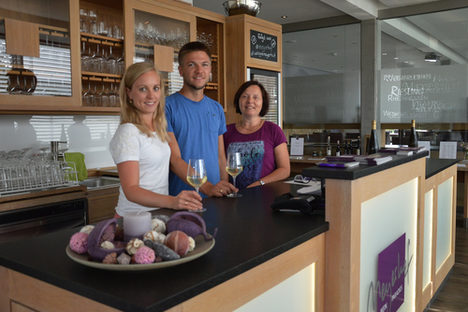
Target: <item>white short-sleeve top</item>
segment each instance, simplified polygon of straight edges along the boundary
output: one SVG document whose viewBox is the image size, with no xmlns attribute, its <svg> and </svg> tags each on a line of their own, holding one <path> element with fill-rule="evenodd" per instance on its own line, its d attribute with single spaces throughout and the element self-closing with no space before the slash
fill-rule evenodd
<svg viewBox="0 0 468 312">
<path fill-rule="evenodd" d="M 168 179 L 171 153 L 170 148 L 167 142 L 162 142 L 155 132 L 153 137 L 149 137 L 143 133 L 132 123 L 127 123 L 119 125 L 110 143 L 110 151 L 116 165 L 126 161 L 138 161 L 139 165 L 139 183 L 140 187 L 156 193 L 168 195 Z M 154 207 L 146 207 L 130 201 L 125 196 L 121 186 L 116 212 L 122 216 L 127 212 L 138 211 L 147 211 L 154 210 Z"/>
</svg>

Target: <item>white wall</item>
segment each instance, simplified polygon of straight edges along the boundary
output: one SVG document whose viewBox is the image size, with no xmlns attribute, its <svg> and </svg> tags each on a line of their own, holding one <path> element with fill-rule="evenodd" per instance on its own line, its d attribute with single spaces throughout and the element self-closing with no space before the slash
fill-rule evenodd
<svg viewBox="0 0 468 312">
<path fill-rule="evenodd" d="M 67 141 L 67 144 L 62 144 L 71 152 L 82 152 L 85 156 L 85 162 L 88 169 L 95 168 L 109 167 L 115 165 L 109 151 L 109 143 L 114 133 L 118 126 L 120 118 L 119 116 L 84 116 L 86 115 L 64 116 L 22 115 L 4 115 L 0 117 L 0 151 L 8 151 L 34 147 L 46 148 L 50 148 L 50 141 Z"/>
</svg>

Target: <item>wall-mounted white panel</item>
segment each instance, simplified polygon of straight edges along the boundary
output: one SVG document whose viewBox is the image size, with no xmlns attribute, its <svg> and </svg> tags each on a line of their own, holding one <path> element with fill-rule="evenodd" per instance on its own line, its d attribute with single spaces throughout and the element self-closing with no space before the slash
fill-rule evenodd
<svg viewBox="0 0 468 312">
<path fill-rule="evenodd" d="M 436 257 L 436 271 L 438 270 L 445 260 L 450 255 L 452 240 L 452 233 L 451 229 L 452 217 L 452 204 L 453 184 L 453 180 L 454 179 L 450 178 L 438 186 L 437 201 L 437 224 Z"/>
<path fill-rule="evenodd" d="M 429 190 L 425 195 L 424 216 L 424 233 L 423 244 L 424 242 L 423 251 L 423 280 L 422 284 L 424 289 L 431 281 L 431 277 L 432 251 L 432 232 L 433 228 L 432 224 L 433 216 L 433 190 Z"/>
<path fill-rule="evenodd" d="M 277 312 L 293 311 L 296 312 L 308 312 L 315 311 L 315 299 L 314 295 L 315 291 L 315 264 L 311 264 L 302 270 L 262 294 L 234 311 L 239 312 L 256 312 L 260 311 Z M 318 287 L 324 287 L 324 285 L 318 285 Z"/>
<path fill-rule="evenodd" d="M 406 274 L 404 285 L 404 302 L 400 307 L 399 311 L 415 311 L 416 248 L 418 192 L 418 178 L 412 180 L 371 199 L 362 203 L 361 210 L 360 288 L 360 312 L 377 311 L 377 276 L 378 254 L 402 235 L 406 234 L 405 250 Z"/>
</svg>

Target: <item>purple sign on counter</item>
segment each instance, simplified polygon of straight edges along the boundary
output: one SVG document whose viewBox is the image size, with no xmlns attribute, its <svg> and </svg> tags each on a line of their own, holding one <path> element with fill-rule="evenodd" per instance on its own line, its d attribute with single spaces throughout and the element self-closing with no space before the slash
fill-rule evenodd
<svg viewBox="0 0 468 312">
<path fill-rule="evenodd" d="M 377 297 L 377 312 L 393 312 L 397 311 L 404 301 L 404 286 L 406 265 L 405 256 L 405 248 L 406 234 L 405 233 L 378 254 Z"/>
</svg>

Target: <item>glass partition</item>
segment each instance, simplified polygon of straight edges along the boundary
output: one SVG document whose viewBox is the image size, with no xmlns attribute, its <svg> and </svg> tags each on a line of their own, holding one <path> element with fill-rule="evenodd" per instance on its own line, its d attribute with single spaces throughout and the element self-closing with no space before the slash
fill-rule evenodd
<svg viewBox="0 0 468 312">
<path fill-rule="evenodd" d="M 381 65 L 379 93 L 382 129 L 386 129 L 386 144 L 407 144 L 408 130 L 412 119 L 416 120 L 419 140 L 430 141 L 433 150 L 437 150 L 441 141 L 458 141 L 458 158 L 462 157 L 465 146 L 464 142 L 468 141 L 467 125 L 468 115 L 468 40 L 466 33 L 468 22 L 468 8 L 381 20 Z"/>
<path fill-rule="evenodd" d="M 304 137 L 305 149 L 303 154 L 314 156 L 324 156 L 328 145 L 331 145 L 333 155 L 340 149 L 347 154 L 358 154 L 357 148 L 360 144 L 360 24 L 348 24 L 338 26 L 283 33 L 283 74 L 284 108 L 283 129 L 287 137 Z"/>
<path fill-rule="evenodd" d="M 283 33 L 283 65 L 284 87 L 284 123 L 298 125 L 341 123 L 360 123 L 360 24 L 350 24 L 295 32 Z"/>
</svg>

